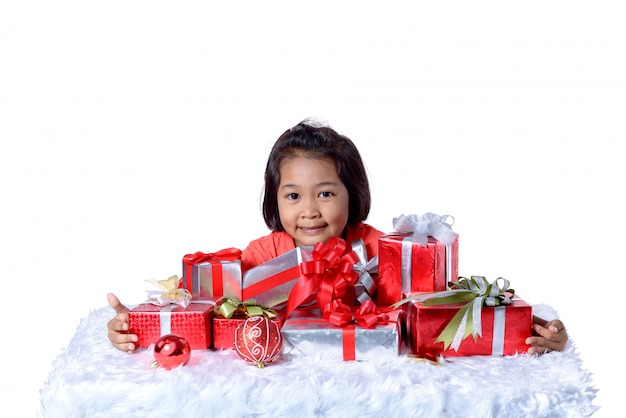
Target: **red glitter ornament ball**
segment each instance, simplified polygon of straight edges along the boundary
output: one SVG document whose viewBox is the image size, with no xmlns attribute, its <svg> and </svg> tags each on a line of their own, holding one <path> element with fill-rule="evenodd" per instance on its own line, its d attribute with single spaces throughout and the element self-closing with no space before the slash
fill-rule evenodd
<svg viewBox="0 0 626 418">
<path fill-rule="evenodd" d="M 181 365 L 187 364 L 190 358 L 191 352 L 190 345 L 184 337 L 173 334 L 169 334 L 161 337 L 156 343 L 154 347 L 154 354 L 156 365 L 169 370 Z"/>
<path fill-rule="evenodd" d="M 282 336 L 279 326 L 276 322 L 262 316 L 255 316 L 249 318 L 238 326 L 235 332 L 235 339 L 234 344 L 236 352 L 241 359 L 254 364 L 261 369 L 267 364 L 276 360 L 280 357 L 280 353 L 282 346 Z"/>
</svg>

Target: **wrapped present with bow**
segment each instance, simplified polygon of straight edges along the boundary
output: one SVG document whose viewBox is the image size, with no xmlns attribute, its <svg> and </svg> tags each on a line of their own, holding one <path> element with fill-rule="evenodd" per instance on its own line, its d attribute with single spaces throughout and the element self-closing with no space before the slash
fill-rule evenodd
<svg viewBox="0 0 626 418">
<path fill-rule="evenodd" d="M 454 281 L 458 278 L 458 234 L 452 230 L 453 217 L 449 215 L 440 216 L 432 213 L 427 213 L 423 215 L 403 215 L 393 219 L 394 232 L 379 237 L 378 272 L 378 286 L 376 299 L 378 305 L 389 305 L 397 301 L 407 294 L 416 291 L 423 292 L 442 291 L 447 289 L 447 283 Z"/>
<path fill-rule="evenodd" d="M 138 336 L 137 347 L 147 348 L 158 341 L 161 336 L 169 334 L 177 334 L 187 339 L 192 350 L 201 350 L 211 348 L 212 344 L 211 319 L 213 315 L 213 310 L 216 300 L 194 300 L 187 289 L 179 288 L 179 276 L 172 276 L 167 279 L 158 281 L 153 279 L 146 280 L 159 289 L 148 291 L 148 298 L 146 302 L 138 305 L 129 311 L 129 332 Z"/>
<path fill-rule="evenodd" d="M 374 356 L 387 355 L 397 356 L 400 352 L 400 310 L 381 310 L 369 299 L 358 307 L 345 305 L 340 299 L 334 299 L 323 310 L 317 309 L 298 308 L 286 319 L 281 330 L 283 337 L 283 354 L 299 356 L 314 356 L 324 352 L 333 357 L 345 361 L 370 359 Z"/>
<path fill-rule="evenodd" d="M 183 276 L 181 286 L 189 291 L 193 297 L 203 299 L 221 297 L 228 297 L 241 298 L 242 285 L 241 250 L 234 248 L 227 248 L 213 253 L 207 253 L 197 252 L 192 254 L 188 254 L 183 257 Z"/>
<path fill-rule="evenodd" d="M 532 335 L 533 308 L 520 298 L 514 296 L 514 290 L 509 288 L 509 281 L 501 277 L 490 283 L 482 276 L 472 276 L 468 279 L 462 276 L 457 282 L 450 283 L 450 290 L 437 292 L 415 292 L 393 305 L 395 307 L 405 306 L 408 336 L 411 352 L 419 357 L 434 360 L 440 356 L 509 355 L 526 352 L 529 347 L 524 340 Z"/>
<path fill-rule="evenodd" d="M 281 312 L 263 305 L 258 304 L 255 300 L 242 301 L 232 298 L 222 298 L 217 304 L 215 310 L 215 315 L 213 318 L 213 349 L 234 349 L 234 338 L 236 328 L 248 318 L 254 316 L 263 316 L 271 319 L 281 326 L 284 317 Z"/>
</svg>

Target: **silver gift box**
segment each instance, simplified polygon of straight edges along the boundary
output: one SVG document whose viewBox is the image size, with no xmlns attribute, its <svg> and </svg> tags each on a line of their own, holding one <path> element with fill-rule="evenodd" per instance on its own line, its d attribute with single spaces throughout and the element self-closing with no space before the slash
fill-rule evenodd
<svg viewBox="0 0 626 418">
<path fill-rule="evenodd" d="M 283 354 L 313 356 L 323 353 L 338 359 L 343 359 L 343 342 L 344 328 L 333 325 L 324 319 L 319 310 L 296 309 L 285 321 L 281 330 L 283 337 Z M 400 355 L 400 333 L 399 310 L 389 313 L 389 323 L 378 325 L 374 328 L 366 328 L 356 325 L 355 330 L 355 360 L 366 360 L 383 355 Z"/>
<path fill-rule="evenodd" d="M 192 289 L 191 293 L 194 298 L 203 299 L 222 296 L 232 298 L 241 299 L 242 285 L 242 273 L 240 260 L 228 261 L 220 261 L 222 272 L 222 277 L 221 284 L 223 291 L 223 295 L 214 294 L 214 286 L 213 267 L 210 262 L 203 262 L 193 265 L 192 270 L 192 274 L 191 281 Z M 183 269 L 186 267 L 183 264 Z"/>
</svg>

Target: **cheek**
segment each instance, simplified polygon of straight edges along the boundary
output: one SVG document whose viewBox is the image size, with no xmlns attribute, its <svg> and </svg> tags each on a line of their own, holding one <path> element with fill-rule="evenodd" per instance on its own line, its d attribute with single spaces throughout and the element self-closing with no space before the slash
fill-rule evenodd
<svg viewBox="0 0 626 418">
<path fill-rule="evenodd" d="M 341 211 L 342 214 L 346 222 L 349 216 L 350 209 L 349 204 L 349 200 L 347 199 L 345 199 L 342 204 Z"/>
<path fill-rule="evenodd" d="M 290 216 L 291 212 L 289 209 L 289 207 L 284 205 L 278 204 L 278 210 L 279 218 L 284 227 L 288 224 L 290 223 Z"/>
<path fill-rule="evenodd" d="M 347 201 L 346 202 L 341 204 L 334 208 L 332 215 L 332 219 L 336 222 L 339 223 L 346 224 L 349 216 L 349 207 Z"/>
</svg>

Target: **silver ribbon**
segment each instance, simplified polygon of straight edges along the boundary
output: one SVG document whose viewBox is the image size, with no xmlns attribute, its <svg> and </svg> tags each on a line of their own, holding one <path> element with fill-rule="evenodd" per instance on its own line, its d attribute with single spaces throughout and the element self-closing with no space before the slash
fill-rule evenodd
<svg viewBox="0 0 626 418">
<path fill-rule="evenodd" d="M 400 215 L 400 217 L 393 219 L 393 226 L 395 230 L 401 233 L 413 233 L 413 241 L 426 248 L 428 241 L 428 235 L 449 246 L 455 240 L 458 234 L 451 229 L 454 222 L 454 217 L 450 215 L 445 215 L 441 216 L 429 212 L 423 215 Z M 448 218 L 453 221 L 448 223 Z"/>
<path fill-rule="evenodd" d="M 401 255 L 401 290 L 403 294 L 407 293 L 411 291 L 412 263 L 412 255 L 413 237 L 409 235 L 402 240 Z"/>
<path fill-rule="evenodd" d="M 160 316 L 160 332 L 161 336 L 168 335 L 166 334 L 171 334 L 171 311 L 177 306 L 173 304 L 170 304 L 163 307 L 160 311 L 159 318 Z"/>
<path fill-rule="evenodd" d="M 493 339 L 492 342 L 492 356 L 502 356 L 504 353 L 505 325 L 506 315 L 506 306 L 496 306 L 494 309 Z"/>
<path fill-rule="evenodd" d="M 359 277 L 354 285 L 357 300 L 362 304 L 367 300 L 371 300 L 377 286 L 371 274 L 378 274 L 378 255 L 368 261 L 367 254 L 364 242 L 362 239 L 357 239 L 351 243 L 352 249 L 358 258 L 358 262 L 354 263 L 353 269 L 359 273 Z"/>
</svg>

